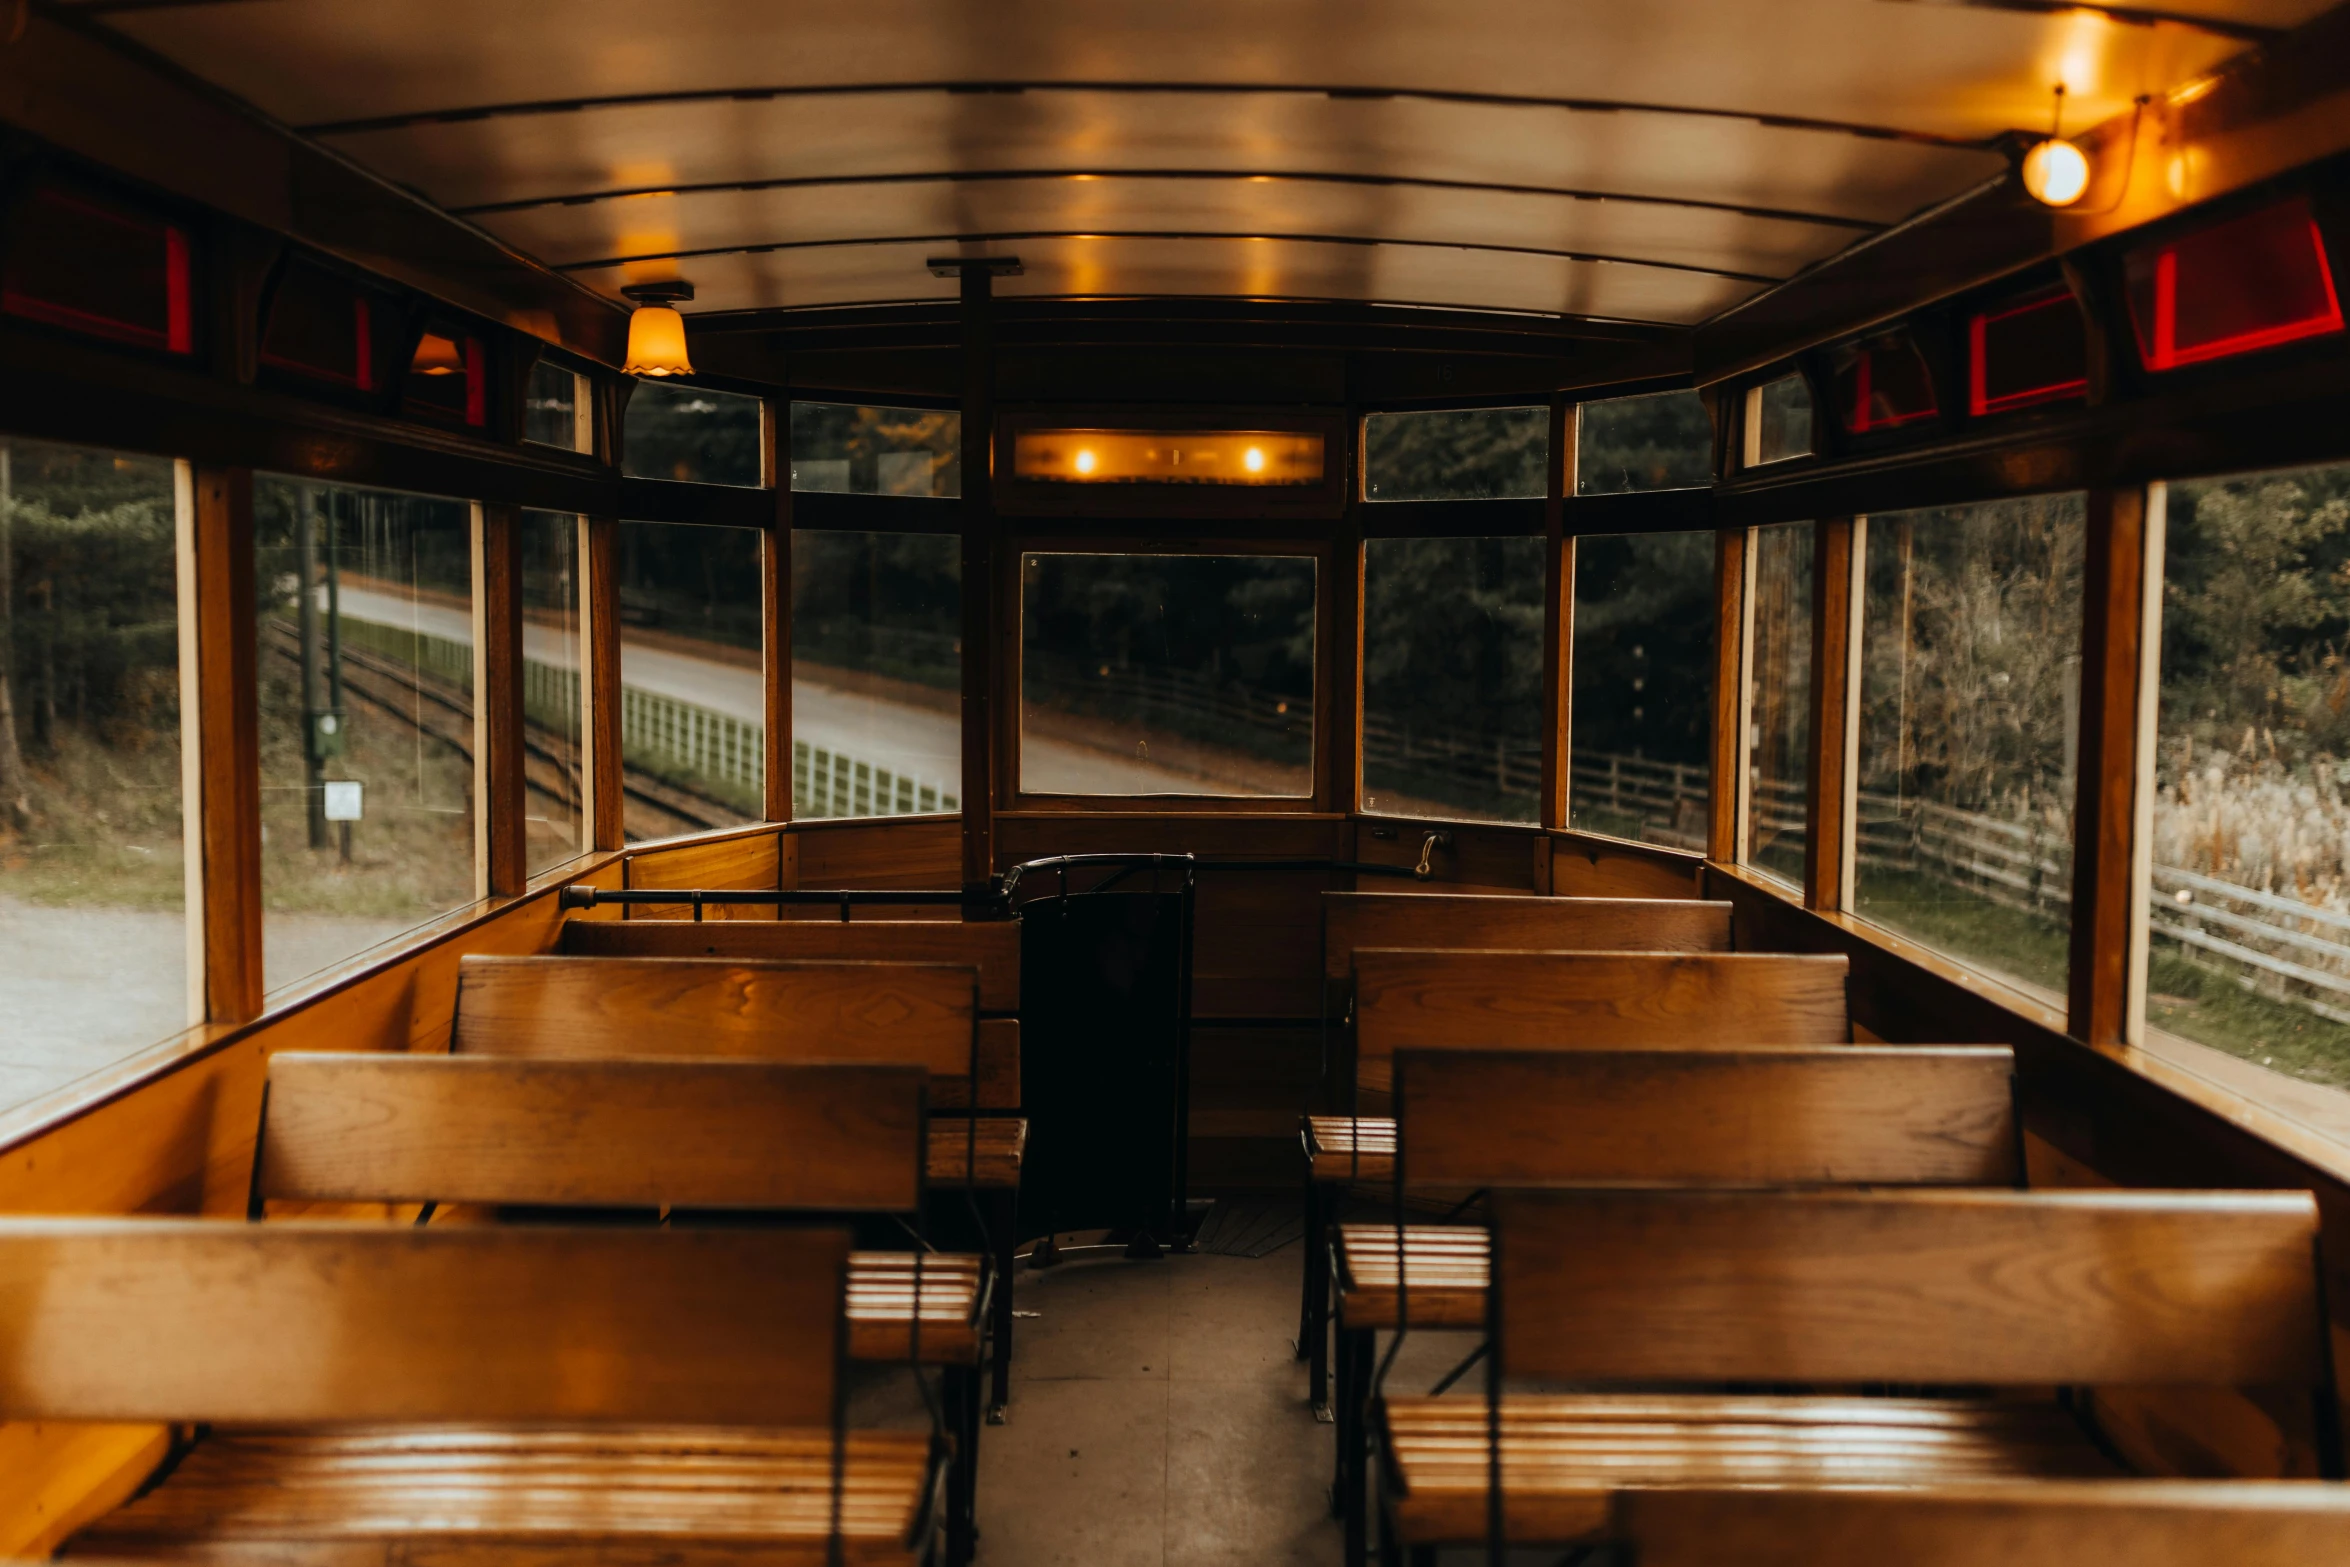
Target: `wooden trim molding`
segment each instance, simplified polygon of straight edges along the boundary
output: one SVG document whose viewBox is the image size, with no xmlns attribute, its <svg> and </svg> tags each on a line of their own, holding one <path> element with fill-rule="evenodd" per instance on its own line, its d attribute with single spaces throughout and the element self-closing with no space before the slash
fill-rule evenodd
<svg viewBox="0 0 2350 1567">
<path fill-rule="evenodd" d="M 994 831 L 998 631 L 1008 623 L 999 616 L 999 529 L 995 512 L 992 474 L 995 366 L 992 273 L 984 266 L 970 266 L 961 271 L 963 401 L 961 411 L 962 756 L 961 760 L 962 876 L 967 888 L 985 884 L 994 874 Z"/>
<path fill-rule="evenodd" d="M 1857 739 L 1857 683 L 1860 546 L 1861 525 L 1853 518 L 1822 518 L 1814 530 L 1812 657 L 1809 730 L 1810 787 L 1807 794 L 1804 888 L 1805 906 L 1821 912 L 1848 908 L 1852 881 L 1852 821 Z"/>
<path fill-rule="evenodd" d="M 1344 815 L 1358 809 L 1361 788 L 1365 550 L 1362 532 L 1362 504 L 1359 497 L 1351 500 L 1335 531 L 1329 554 L 1317 567 L 1317 625 L 1318 808 Z M 1354 420 L 1347 430 L 1359 433 L 1360 420 Z"/>
<path fill-rule="evenodd" d="M 1545 829 L 1563 829 L 1568 825 L 1571 793 L 1573 606 L 1576 552 L 1574 539 L 1566 530 L 1567 495 L 1575 468 L 1577 423 L 1570 400 L 1555 395 L 1549 408 L 1549 462 L 1545 498 L 1543 700 L 1541 787 L 1537 818 Z"/>
<path fill-rule="evenodd" d="M 253 476 L 249 469 L 178 464 L 183 692 L 192 694 L 183 709 L 184 772 L 190 845 L 200 866 L 191 877 L 190 930 L 191 988 L 200 985 L 202 1020 L 238 1024 L 260 1015 L 264 993 L 258 750 L 256 589 L 254 578 Z"/>
<path fill-rule="evenodd" d="M 2144 946 L 2138 876 L 2141 778 L 2149 770 L 2152 722 L 2147 696 L 2149 651 L 2157 638 L 2149 603 L 2159 591 L 2159 545 L 2154 541 L 2147 491 L 2108 488 L 2088 492 L 2079 709 L 2068 1024 L 2071 1034 L 2095 1046 L 2125 1043 L 2133 1031 L 2132 973 L 2143 965 L 2132 953 Z"/>
<path fill-rule="evenodd" d="M 1725 529 L 1716 531 L 1715 590 L 1715 649 L 1706 858 L 1721 864 L 1735 864 L 1743 847 L 1743 788 L 1748 707 L 1746 668 L 1751 541 L 1746 529 Z"/>
<path fill-rule="evenodd" d="M 473 507 L 476 773 L 476 896 L 511 897 L 524 891 L 528 880 L 522 694 L 521 515 L 513 506 Z"/>
<path fill-rule="evenodd" d="M 625 844 L 620 671 L 621 656 L 617 572 L 617 519 L 607 516 L 584 516 L 582 654 L 587 677 L 583 737 L 585 778 L 590 812 L 589 844 L 598 851 L 617 851 Z"/>
</svg>

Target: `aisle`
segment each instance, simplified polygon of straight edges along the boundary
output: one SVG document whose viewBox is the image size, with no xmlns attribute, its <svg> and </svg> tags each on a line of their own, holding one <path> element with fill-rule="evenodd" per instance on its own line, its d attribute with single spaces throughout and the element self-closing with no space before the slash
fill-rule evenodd
<svg viewBox="0 0 2350 1567">
<path fill-rule="evenodd" d="M 1020 1274 L 1020 1320 L 1010 1420 L 986 1432 L 981 1445 L 980 1567 L 1238 1567 L 1242 1564 L 1336 1564 L 1341 1542 L 1323 1501 L 1332 1458 L 1331 1427 L 1314 1422 L 1305 1400 L 1306 1368 L 1292 1357 L 1300 1259 L 1294 1242 L 1259 1260 L 1198 1254 L 1149 1263 L 1071 1263 L 1043 1274 Z"/>
</svg>

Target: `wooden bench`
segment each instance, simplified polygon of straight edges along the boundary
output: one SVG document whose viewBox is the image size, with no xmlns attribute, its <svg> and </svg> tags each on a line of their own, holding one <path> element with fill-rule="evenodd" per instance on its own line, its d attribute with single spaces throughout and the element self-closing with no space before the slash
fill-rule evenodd
<svg viewBox="0 0 2350 1567">
<path fill-rule="evenodd" d="M 1717 1567 L 1728 1558 L 1743 1567 L 2221 1567 L 2307 1567 L 2350 1560 L 2350 1490 L 2321 1482 L 2120 1481 L 1884 1490 L 1629 1489 L 1615 1498 L 1609 1535 L 1634 1550 L 1639 1567 Z"/>
<path fill-rule="evenodd" d="M 216 1423 L 152 1489 L 79 1532 L 75 1554 L 318 1563 L 586 1559 L 738 1564 L 747 1556 L 813 1565 L 826 1560 L 837 1514 L 842 1559 L 914 1564 L 932 1545 L 936 1460 L 927 1433 L 840 1433 L 840 1317 L 849 1235 L 830 1229 L 684 1232 L 116 1219 L 0 1219 L 0 1343 L 0 1420 Z"/>
<path fill-rule="evenodd" d="M 1686 1187 L 1883 1185 L 2018 1186 L 2024 1179 L 2012 1051 L 2003 1046 L 1827 1046 L 1613 1050 L 1401 1050 L 1395 1055 L 1402 1188 L 1470 1189 L 1657 1185 Z M 1378 1331 L 1485 1328 L 1490 1247 L 1484 1226 L 1416 1224 L 1389 1223 L 1339 1224 L 1331 1264 L 1336 1286 L 1337 1485 L 1349 1562 L 1360 1562 L 1366 1545 L 1369 1427 L 1364 1418 Z"/>
<path fill-rule="evenodd" d="M 279 1052 L 270 1058 L 250 1199 L 253 1218 L 270 1202 L 569 1208 L 914 1215 L 922 1202 L 926 1074 L 916 1065 L 643 1060 L 548 1060 L 405 1054 Z M 949 1560 L 969 1560 L 988 1276 L 982 1257 L 863 1251 L 849 1256 L 845 1305 L 850 1359 L 942 1367 L 945 1417 L 958 1451 L 949 1486 Z"/>
<path fill-rule="evenodd" d="M 975 1075 L 977 975 L 969 966 L 862 961 L 741 961 L 720 958 L 468 957 L 461 960 L 451 1053 L 549 1059 L 717 1057 L 772 1061 L 911 1062 L 929 1072 L 933 1104 L 958 1082 L 968 1104 Z M 934 1185 L 968 1187 L 981 1207 L 996 1268 L 993 1296 L 994 1383 L 989 1418 L 997 1421 L 1008 1398 L 1017 1197 L 1028 1126 L 1023 1118 L 968 1113 L 932 1119 L 926 1154 L 927 1177 Z"/>
<path fill-rule="evenodd" d="M 823 920 L 733 920 L 714 922 L 574 919 L 565 922 L 559 944 L 562 955 L 657 958 L 723 958 L 741 961 L 880 961 L 943 964 L 977 970 L 979 1026 L 979 1068 L 975 1101 L 960 1082 L 943 1080 L 933 1085 L 932 1104 L 939 1108 L 1016 1112 L 1022 1107 L 1019 1024 L 1021 969 L 1019 921 Z"/>
<path fill-rule="evenodd" d="M 1356 1070 L 1362 1090 L 1391 1091 L 1393 1053 L 1401 1047 L 1477 1049 L 1482 1047 L 1615 1048 L 1660 1045 L 1838 1044 L 1851 1039 L 1844 991 L 1849 962 L 1841 955 L 1442 949 L 1358 947 L 1353 956 Z M 1390 1180 L 1394 1170 L 1395 1126 L 1391 1117 L 1308 1117 L 1306 1122 L 1306 1259 L 1299 1348 L 1311 1362 L 1310 1391 L 1317 1414 L 1327 1420 L 1328 1229 L 1342 1186 Z M 1644 908 L 1709 908 L 1660 900 L 1620 900 Z"/>
<path fill-rule="evenodd" d="M 2099 1386 L 2213 1387 L 2288 1392 L 2314 1412 L 2328 1468 L 2338 1468 L 2338 1430 L 2316 1271 L 2317 1206 L 2308 1193 L 1892 1191 L 1508 1191 L 1495 1196 L 1494 1352 L 1499 1376 L 1645 1390 L 1386 1399 L 1382 1479 L 1390 1527 L 1412 1550 L 1486 1539 L 1489 1419 L 1499 1431 L 1500 1512 L 1510 1542 L 1584 1541 L 1605 1530 L 1610 1493 L 1629 1485 L 1909 1485 L 2119 1477 L 2119 1467 L 2062 1406 L 2033 1390 Z M 2005 1391 L 2011 1396 L 1863 1396 L 1837 1391 L 1881 1384 Z M 1723 1393 L 1723 1383 L 1821 1388 L 1812 1395 Z"/>
</svg>

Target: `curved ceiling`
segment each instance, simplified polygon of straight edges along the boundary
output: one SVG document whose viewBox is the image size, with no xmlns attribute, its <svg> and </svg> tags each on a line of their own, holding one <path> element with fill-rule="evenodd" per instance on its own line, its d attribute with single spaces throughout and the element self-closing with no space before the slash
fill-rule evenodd
<svg viewBox="0 0 2350 1567">
<path fill-rule="evenodd" d="M 73 8 L 602 293 L 654 276 L 689 278 L 703 312 L 951 298 L 956 285 L 923 265 L 935 254 L 1019 255 L 1025 269 L 1000 291 L 1045 297 L 1203 295 L 1433 305 L 1679 325 L 1701 322 L 1873 233 L 2003 173 L 2002 137 L 2048 124 L 2055 82 L 2067 86 L 2067 124 L 2084 126 L 2207 73 L 2242 50 L 2327 8 L 2328 0 L 2180 0 L 2118 13 L 2010 0 L 1354 0 L 1209 0 L 1155 7 L 1094 0 L 862 0 L 856 7 L 754 0 L 566 0 L 90 0 Z"/>
</svg>

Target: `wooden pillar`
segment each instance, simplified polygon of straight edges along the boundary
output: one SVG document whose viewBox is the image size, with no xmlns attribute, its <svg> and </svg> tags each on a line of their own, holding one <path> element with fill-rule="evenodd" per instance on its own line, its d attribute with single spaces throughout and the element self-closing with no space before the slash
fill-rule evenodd
<svg viewBox="0 0 2350 1567">
<path fill-rule="evenodd" d="M 2088 494 L 2074 842 L 2068 1028 L 2073 1035 L 2093 1044 L 2121 1044 L 2138 1032 L 2146 937 L 2140 866 L 2147 859 L 2156 699 L 2164 491 L 2094 490 Z"/>
<path fill-rule="evenodd" d="M 762 547 L 762 595 L 765 738 L 765 817 L 774 822 L 791 822 L 794 812 L 792 722 L 792 540 L 793 498 L 789 468 L 789 399 L 775 396 L 764 404 L 765 474 L 773 492 L 773 509 Z"/>
<path fill-rule="evenodd" d="M 522 686 L 521 521 L 519 509 L 508 505 L 476 505 L 473 512 L 474 582 L 474 695 L 476 779 L 476 896 L 513 896 L 525 891 L 528 875 Z"/>
<path fill-rule="evenodd" d="M 983 886 L 994 874 L 994 818 L 997 751 L 997 640 L 1001 634 L 998 529 L 992 501 L 994 342 L 991 266 L 960 265 L 963 391 L 961 409 L 962 786 L 961 790 L 963 879 L 967 889 Z"/>
<path fill-rule="evenodd" d="M 1548 470 L 1545 501 L 1543 696 L 1540 824 L 1544 829 L 1563 829 L 1568 825 L 1571 795 L 1573 604 L 1576 551 L 1574 541 L 1566 532 L 1566 497 L 1575 468 L 1573 405 L 1563 397 L 1553 397 L 1550 408 Z"/>
<path fill-rule="evenodd" d="M 1854 829 L 1852 803 L 1857 751 L 1857 725 L 1861 540 L 1863 525 L 1850 517 L 1819 520 L 1814 529 L 1812 648 L 1804 885 L 1805 906 L 1824 911 L 1849 908 L 1852 889 Z"/>
<path fill-rule="evenodd" d="M 1343 814 L 1359 810 L 1362 761 L 1361 732 L 1365 556 L 1360 475 L 1361 417 L 1350 410 L 1347 428 L 1348 452 L 1343 455 L 1351 479 L 1345 510 L 1332 535 L 1329 590 L 1319 596 L 1326 607 L 1327 630 L 1321 633 L 1318 654 L 1327 649 L 1317 681 L 1318 710 L 1321 714 L 1323 770 L 1321 809 Z"/>
<path fill-rule="evenodd" d="M 617 584 L 617 521 L 611 517 L 584 517 L 580 520 L 582 575 L 581 649 L 583 684 L 582 777 L 585 790 L 589 848 L 601 851 L 618 850 L 625 843 L 620 678 L 620 632 Z"/>
<path fill-rule="evenodd" d="M 249 469 L 176 464 L 177 534 L 190 1008 L 196 1019 L 233 1024 L 258 1016 L 264 991 L 257 697 L 257 645 L 252 474 Z"/>
<path fill-rule="evenodd" d="M 1750 534 L 1744 529 L 1717 530 L 1715 577 L 1715 648 L 1706 857 L 1721 864 L 1735 863 L 1743 850 L 1741 803 L 1747 760 L 1749 684 L 1747 670 Z"/>
</svg>

